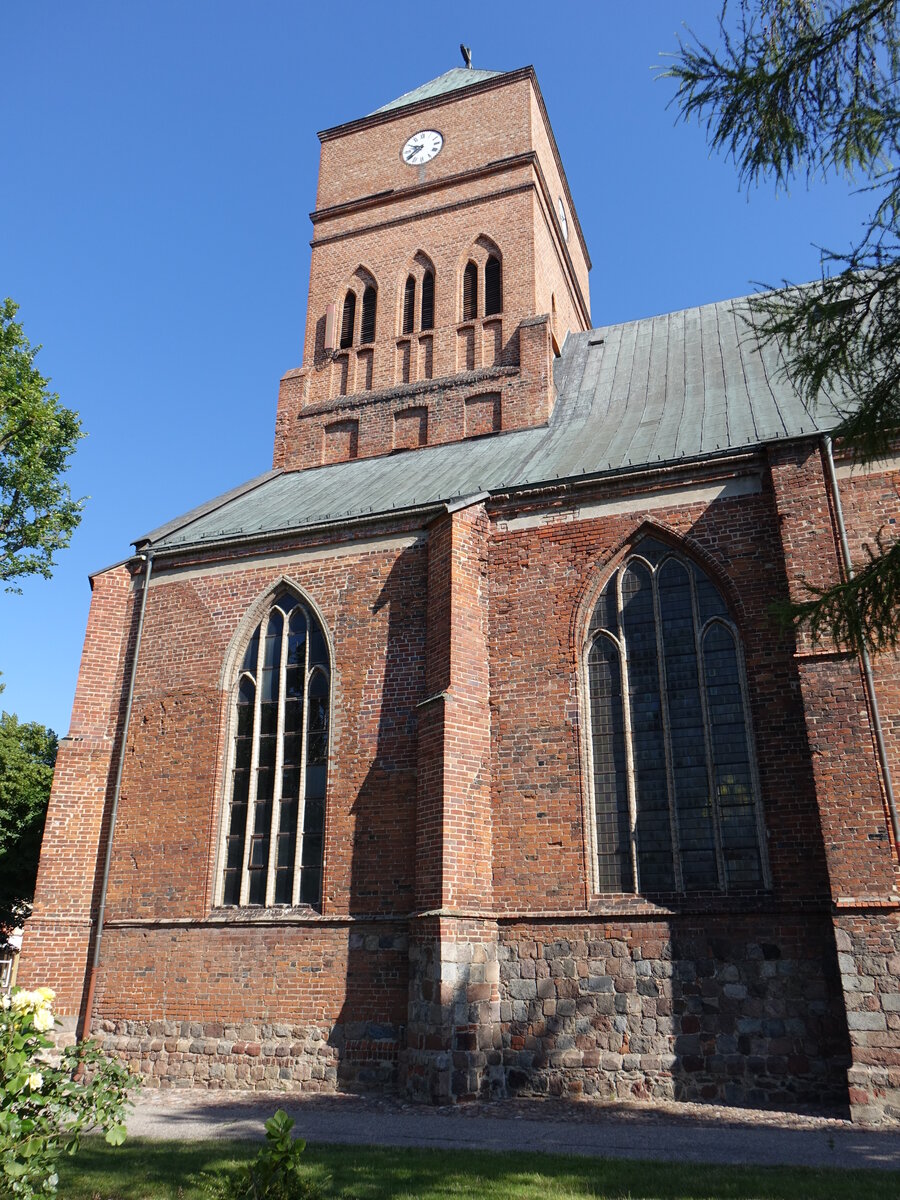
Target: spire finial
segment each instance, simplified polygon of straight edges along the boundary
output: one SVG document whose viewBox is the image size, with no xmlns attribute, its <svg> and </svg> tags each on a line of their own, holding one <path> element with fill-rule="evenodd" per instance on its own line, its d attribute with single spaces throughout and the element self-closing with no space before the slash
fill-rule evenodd
<svg viewBox="0 0 900 1200">
<path fill-rule="evenodd" d="M 465 64 L 468 69 L 472 69 L 472 57 L 471 48 L 461 43 L 460 48 Z"/>
</svg>

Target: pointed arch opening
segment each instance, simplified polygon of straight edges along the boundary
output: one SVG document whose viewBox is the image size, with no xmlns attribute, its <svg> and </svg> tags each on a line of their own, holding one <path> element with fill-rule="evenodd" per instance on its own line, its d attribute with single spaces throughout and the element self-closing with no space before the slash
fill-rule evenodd
<svg viewBox="0 0 900 1200">
<path fill-rule="evenodd" d="M 375 341 L 376 331 L 376 321 L 377 291 L 374 285 L 368 284 L 365 288 L 362 299 L 362 310 L 360 326 L 360 344 L 365 345 Z"/>
<path fill-rule="evenodd" d="M 656 537 L 643 536 L 608 578 L 594 605 L 585 649 L 584 675 L 590 731 L 589 750 L 597 891 L 669 895 L 741 891 L 769 886 L 745 672 L 739 634 L 719 587 L 694 560 Z"/>
<path fill-rule="evenodd" d="M 321 892 L 324 820 L 330 724 L 331 660 L 328 642 L 316 611 L 290 587 L 282 584 L 257 613 L 259 620 L 248 639 L 231 687 L 232 716 L 228 798 L 224 816 L 218 894 L 220 903 L 227 906 L 319 905 Z"/>
<path fill-rule="evenodd" d="M 427 269 L 422 277 L 421 298 L 420 330 L 425 331 L 431 331 L 434 327 L 435 299 L 435 279 L 433 270 Z"/>
<path fill-rule="evenodd" d="M 499 257 L 494 254 L 489 255 L 485 264 L 485 316 L 500 314 L 503 310 L 502 266 Z"/>
<path fill-rule="evenodd" d="M 463 321 L 475 320 L 478 312 L 478 269 L 476 263 L 470 260 L 466 265 L 463 275 L 462 310 L 462 317 Z"/>
<path fill-rule="evenodd" d="M 413 333 L 415 320 L 416 280 L 411 273 L 407 278 L 405 284 L 401 328 L 401 333 L 406 335 Z"/>
<path fill-rule="evenodd" d="M 341 350 L 351 347 L 353 343 L 355 325 L 356 293 L 350 288 L 345 295 L 342 312 L 340 341 L 339 343 Z"/>
</svg>

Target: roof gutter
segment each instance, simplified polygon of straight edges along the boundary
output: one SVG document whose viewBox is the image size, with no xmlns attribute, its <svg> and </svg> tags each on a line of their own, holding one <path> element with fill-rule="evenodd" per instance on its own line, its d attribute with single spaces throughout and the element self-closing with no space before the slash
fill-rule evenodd
<svg viewBox="0 0 900 1200">
<path fill-rule="evenodd" d="M 139 556 L 145 564 L 144 578 L 139 616 L 128 686 L 124 719 L 111 808 L 93 947 L 84 1006 L 84 1018 L 80 1037 L 82 1041 L 90 1036 L 94 992 L 99 965 L 114 834 L 124 768 L 126 746 L 133 703 L 134 688 L 154 554 L 148 550 Z"/>
<path fill-rule="evenodd" d="M 895 855 L 900 854 L 900 824 L 887 751 L 884 739 L 882 724 L 868 649 L 864 641 L 860 649 L 865 685 L 884 790 L 889 812 L 894 844 Z M 848 580 L 852 580 L 854 575 L 833 456 L 833 444 L 830 435 L 824 434 L 821 440 L 822 450 L 832 496 L 844 570 Z"/>
<path fill-rule="evenodd" d="M 307 532 L 324 533 L 348 527 L 382 522 L 388 520 L 421 517 L 429 518 L 434 515 L 450 511 L 459 500 L 449 500 L 418 506 L 408 506 L 398 509 L 351 515 L 340 519 L 243 534 L 228 535 L 217 539 L 211 538 L 202 541 L 188 542 L 175 546 L 158 548 L 153 551 L 154 558 L 171 558 L 187 552 L 196 552 L 208 549 L 223 549 L 233 546 L 250 545 Z"/>
</svg>

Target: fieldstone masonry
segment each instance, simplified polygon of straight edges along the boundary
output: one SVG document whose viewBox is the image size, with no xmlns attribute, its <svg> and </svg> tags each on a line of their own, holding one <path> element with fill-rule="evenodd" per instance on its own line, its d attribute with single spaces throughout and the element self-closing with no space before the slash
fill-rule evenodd
<svg viewBox="0 0 900 1200">
<path fill-rule="evenodd" d="M 450 918 L 425 918 L 411 942 L 409 1026 L 406 1059 L 406 1089 L 411 1098 L 438 1103 L 506 1095 L 501 1036 L 501 972 L 496 922 Z"/>
<path fill-rule="evenodd" d="M 499 948 L 501 980 L 500 1028 L 508 1092 L 628 1099 L 664 1098 L 766 1107 L 826 1106 L 841 1103 L 848 1056 L 825 924 L 785 939 L 778 929 L 744 921 L 701 925 L 677 920 L 665 923 L 504 929 Z"/>
<path fill-rule="evenodd" d="M 835 935 L 852 1057 L 848 1078 L 851 1112 L 855 1120 L 865 1123 L 876 1123 L 883 1119 L 900 1120 L 900 917 L 879 918 L 875 913 L 836 920 Z"/>
</svg>

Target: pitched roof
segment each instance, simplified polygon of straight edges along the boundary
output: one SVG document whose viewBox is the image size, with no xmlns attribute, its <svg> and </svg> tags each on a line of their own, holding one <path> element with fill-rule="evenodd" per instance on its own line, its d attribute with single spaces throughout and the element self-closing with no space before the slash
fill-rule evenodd
<svg viewBox="0 0 900 1200">
<path fill-rule="evenodd" d="M 156 548 L 171 548 L 247 535 L 274 533 L 450 502 L 473 494 L 499 492 L 564 479 L 598 477 L 641 466 L 679 463 L 832 429 L 841 417 L 835 403 L 825 396 L 810 410 L 786 377 L 778 346 L 758 342 L 747 297 L 570 335 L 555 366 L 557 401 L 547 426 L 303 470 L 265 475 L 145 536 Z"/>
<path fill-rule="evenodd" d="M 504 73 L 463 67 L 453 68 L 432 80 L 378 108 L 371 115 L 405 107 L 422 100 L 431 99 L 453 91 L 459 90 L 498 76 Z"/>
</svg>

